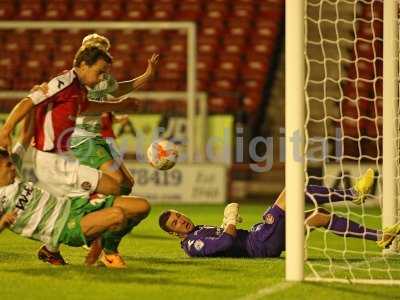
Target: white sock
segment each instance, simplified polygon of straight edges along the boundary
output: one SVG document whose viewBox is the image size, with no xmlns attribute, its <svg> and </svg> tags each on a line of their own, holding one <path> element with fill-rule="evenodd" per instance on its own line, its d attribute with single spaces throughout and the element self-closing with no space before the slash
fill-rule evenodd
<svg viewBox="0 0 400 300">
<path fill-rule="evenodd" d="M 56 253 L 54 252 L 59 252 L 59 245 L 55 246 L 55 247 L 51 245 L 47 244 L 45 244 L 46 249 L 51 252 Z"/>
</svg>

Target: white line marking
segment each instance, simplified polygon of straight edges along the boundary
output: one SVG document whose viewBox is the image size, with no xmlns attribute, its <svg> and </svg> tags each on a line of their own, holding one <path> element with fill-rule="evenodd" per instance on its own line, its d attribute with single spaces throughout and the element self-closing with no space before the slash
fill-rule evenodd
<svg viewBox="0 0 400 300">
<path fill-rule="evenodd" d="M 274 285 L 260 289 L 254 293 L 245 296 L 238 299 L 239 300 L 256 300 L 268 295 L 270 295 L 281 291 L 292 287 L 298 284 L 300 284 L 304 282 L 288 282 L 284 281 Z M 373 258 L 368 262 L 372 262 L 380 260 L 385 260 L 385 257 L 379 257 L 377 258 Z M 352 264 L 351 265 L 355 266 L 364 264 L 367 261 L 363 261 Z M 321 273 L 320 272 L 320 276 L 324 276 L 330 273 L 328 272 L 330 271 L 326 271 Z"/>
<path fill-rule="evenodd" d="M 239 300 L 254 300 L 259 299 L 262 297 L 273 294 L 292 287 L 293 286 L 297 284 L 298 283 L 292 282 L 281 282 L 277 284 L 272 286 L 263 288 L 252 294 L 247 295 L 242 298 L 239 298 Z"/>
</svg>

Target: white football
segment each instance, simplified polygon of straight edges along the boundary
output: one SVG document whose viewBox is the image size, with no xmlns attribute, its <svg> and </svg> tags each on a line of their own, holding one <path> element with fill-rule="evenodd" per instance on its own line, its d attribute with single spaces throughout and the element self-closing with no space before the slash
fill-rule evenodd
<svg viewBox="0 0 400 300">
<path fill-rule="evenodd" d="M 172 168 L 177 162 L 178 154 L 177 148 L 175 144 L 167 140 L 157 140 L 150 145 L 147 150 L 147 157 L 150 164 L 157 169 L 162 170 L 167 170 Z"/>
</svg>

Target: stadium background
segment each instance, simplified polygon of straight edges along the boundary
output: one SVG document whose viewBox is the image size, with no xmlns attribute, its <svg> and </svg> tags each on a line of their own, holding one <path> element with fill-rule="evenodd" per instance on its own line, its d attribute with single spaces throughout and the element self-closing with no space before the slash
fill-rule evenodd
<svg viewBox="0 0 400 300">
<path fill-rule="evenodd" d="M 0 19 L 14 21 L 88 21 L 92 22 L 113 21 L 184 21 L 195 22 L 197 29 L 196 89 L 206 94 L 208 118 L 202 125 L 206 142 L 215 137 L 223 140 L 213 144 L 215 156 L 200 160 L 222 163 L 227 167 L 226 193 L 231 200 L 260 199 L 278 193 L 283 187 L 283 145 L 281 141 L 284 136 L 284 47 L 284 0 L 250 1 L 243 0 L 227 1 L 172 1 L 167 0 L 155 1 L 140 0 L 126 1 L 113 0 L 97 1 L 0 1 Z M 74 54 L 86 34 L 95 31 L 108 37 L 112 43 L 111 52 L 114 57 L 113 74 L 120 80 L 132 78 L 143 73 L 151 53 L 161 53 L 159 70 L 154 81 L 141 91 L 185 92 L 187 85 L 187 32 L 183 30 L 82 30 L 65 28 L 61 30 L 29 29 L 29 22 L 26 29 L 0 30 L 1 71 L 0 77 L 1 119 L 4 119 L 19 97 L 34 85 L 45 81 L 71 66 Z M 355 29 L 351 23 L 340 24 L 340 37 L 322 23 L 318 25 L 308 22 L 308 41 L 315 39 L 357 38 L 357 44 L 338 43 L 340 59 L 347 58 L 352 61 L 326 65 L 325 76 L 343 76 L 335 86 L 328 81 L 325 92 L 332 97 L 344 96 L 345 100 L 339 104 L 328 100 L 325 106 L 310 100 L 312 115 L 329 117 L 327 122 L 309 122 L 308 127 L 310 136 L 324 136 L 325 126 L 332 137 L 335 129 L 341 127 L 344 138 L 342 156 L 361 157 L 363 161 L 373 163 L 381 158 L 382 106 L 382 60 L 383 10 L 381 1 L 373 1 L 372 7 L 368 1 L 358 3 L 357 15 L 367 21 L 357 23 Z M 165 127 L 165 137 L 185 143 L 187 119 L 183 118 L 187 108 L 178 100 L 168 95 L 161 101 L 153 101 L 147 96 L 136 115 L 132 115 L 130 125 L 115 129 L 119 139 L 125 147 L 126 158 L 136 158 L 135 138 L 139 130 L 145 137 L 141 153 L 145 150 L 154 127 Z M 338 8 L 344 18 L 353 15 L 354 5 L 339 0 L 337 8 L 328 2 L 310 1 L 309 17 L 315 17 L 322 11 L 321 18 L 334 19 Z M 318 59 L 335 59 L 338 54 L 331 50 L 337 46 L 327 43 L 319 47 L 307 42 L 307 56 Z M 311 84 L 307 87 L 308 97 L 321 97 L 321 86 Z M 321 66 L 311 65 L 310 79 L 321 79 Z M 254 143 L 254 137 L 272 138 L 273 144 L 261 141 Z M 263 172 L 253 172 L 252 163 L 261 165 Z M 320 164 L 310 174 L 321 175 Z M 350 165 L 349 169 L 340 172 L 355 175 Z M 338 122 L 330 122 L 332 118 L 343 119 Z M 377 78 L 372 85 L 368 80 L 372 78 Z M 243 154 L 237 155 L 239 145 Z"/>
<path fill-rule="evenodd" d="M 211 136 L 222 137 L 225 131 L 228 137 L 221 143 L 216 143 L 217 148 L 229 147 L 228 154 L 218 154 L 214 161 L 224 163 L 227 167 L 226 193 L 239 199 L 259 198 L 267 194 L 277 193 L 283 186 L 283 162 L 277 157 L 270 172 L 254 173 L 249 167 L 251 160 L 248 148 L 251 138 L 259 135 L 264 136 L 283 137 L 278 128 L 283 126 L 284 117 L 282 75 L 282 48 L 284 12 L 284 1 L 276 0 L 264 1 L 129 1 L 106 0 L 102 1 L 1 1 L 0 19 L 19 21 L 92 21 L 195 21 L 197 28 L 197 91 L 207 93 L 208 122 L 207 139 Z M 46 81 L 63 70 L 70 68 L 74 55 L 84 36 L 94 30 L 47 30 L 31 30 L 27 29 L 1 30 L 1 60 L 0 91 L 26 91 L 36 84 Z M 130 79 L 143 73 L 151 53 L 160 53 L 159 71 L 154 81 L 145 87 L 143 91 L 184 91 L 186 87 L 186 58 L 187 38 L 185 30 L 95 30 L 111 39 L 111 52 L 114 58 L 112 72 L 118 80 Z M 180 118 L 186 110 L 181 101 L 169 98 L 164 101 L 143 101 L 138 114 L 130 118 L 133 126 L 126 126 L 124 130 L 116 129 L 116 133 L 127 147 L 127 158 L 135 158 L 134 131 L 150 132 L 156 126 L 172 127 L 169 138 L 180 139 L 185 133 L 186 126 L 185 119 Z M 243 161 L 236 162 L 234 158 L 237 128 L 243 128 L 244 150 Z M 12 99 L 5 92 L 1 104 L 1 112 L 8 113 L 18 99 Z M 266 151 L 260 142 L 257 150 L 261 157 Z M 263 184 L 267 179 L 269 186 Z"/>
</svg>

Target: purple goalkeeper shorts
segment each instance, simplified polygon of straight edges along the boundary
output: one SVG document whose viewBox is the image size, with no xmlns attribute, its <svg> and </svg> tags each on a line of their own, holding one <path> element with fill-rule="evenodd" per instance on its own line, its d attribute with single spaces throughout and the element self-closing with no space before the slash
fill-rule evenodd
<svg viewBox="0 0 400 300">
<path fill-rule="evenodd" d="M 285 212 L 275 204 L 272 208 L 267 209 L 263 216 L 264 222 L 262 223 L 255 224 L 252 228 L 247 239 L 246 249 L 251 257 L 280 257 L 281 252 L 285 250 Z"/>
</svg>

